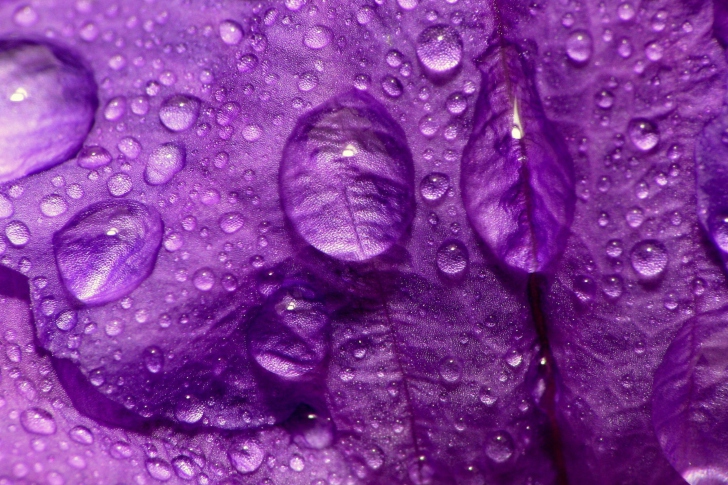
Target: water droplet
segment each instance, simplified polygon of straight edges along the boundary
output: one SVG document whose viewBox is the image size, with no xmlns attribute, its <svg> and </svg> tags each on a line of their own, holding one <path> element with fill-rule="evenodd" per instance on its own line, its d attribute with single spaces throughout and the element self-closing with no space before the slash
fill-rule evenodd
<svg viewBox="0 0 728 485">
<path fill-rule="evenodd" d="M 239 473 L 246 474 L 254 472 L 259 468 L 263 461 L 265 454 L 261 446 L 257 441 L 250 439 L 246 439 L 234 444 L 228 451 L 228 456 L 230 463 Z"/>
<path fill-rule="evenodd" d="M 289 462 L 289 466 L 293 471 L 298 472 L 302 472 L 305 468 L 305 461 L 303 457 L 299 454 L 295 454 L 290 458 Z"/>
<path fill-rule="evenodd" d="M 596 94 L 595 99 L 597 106 L 603 109 L 608 109 L 612 107 L 614 102 L 614 95 L 609 91 L 605 90 L 601 90 Z"/>
<path fill-rule="evenodd" d="M 440 362 L 439 369 L 439 373 L 443 381 L 450 383 L 455 383 L 460 381 L 462 374 L 462 364 L 460 360 L 452 357 L 448 357 Z"/>
<path fill-rule="evenodd" d="M 68 209 L 68 205 L 64 199 L 58 194 L 51 194 L 41 199 L 40 205 L 40 209 L 43 214 L 48 217 L 56 217 L 65 213 Z"/>
<path fill-rule="evenodd" d="M 648 278 L 652 278 L 661 274 L 667 266 L 668 260 L 668 254 L 666 249 L 660 242 L 653 240 L 646 240 L 635 245 L 631 252 L 631 264 L 635 271 L 641 275 Z"/>
<path fill-rule="evenodd" d="M 412 10 L 417 7 L 418 3 L 418 0 L 397 0 L 398 5 L 403 9 L 406 10 Z"/>
<path fill-rule="evenodd" d="M 566 42 L 566 52 L 569 58 L 574 62 L 578 64 L 584 64 L 588 62 L 592 55 L 593 49 L 593 43 L 592 38 L 588 32 L 581 30 L 576 30 L 570 34 Z"/>
<path fill-rule="evenodd" d="M 633 49 L 631 42 L 627 38 L 623 38 L 618 42 L 617 51 L 622 58 L 627 59 L 632 55 Z"/>
<path fill-rule="evenodd" d="M 147 114 L 150 107 L 148 98 L 145 96 L 138 96 L 131 99 L 131 110 L 135 115 L 139 116 L 143 116 Z"/>
<path fill-rule="evenodd" d="M 117 147 L 120 152 L 129 159 L 134 160 L 138 157 L 141 152 L 142 147 L 139 141 L 132 137 L 124 137 L 118 142 Z"/>
<path fill-rule="evenodd" d="M 469 259 L 467 250 L 461 241 L 455 240 L 451 240 L 443 243 L 437 251 L 436 260 L 438 269 L 444 273 L 451 276 L 455 276 L 463 273 L 467 267 Z"/>
<path fill-rule="evenodd" d="M 728 215 L 721 214 L 709 219 L 708 223 L 709 231 L 716 245 L 724 252 L 728 252 Z"/>
<path fill-rule="evenodd" d="M 159 373 L 162 369 L 164 364 L 164 354 L 162 350 L 158 347 L 154 346 L 150 346 L 145 349 L 143 353 L 143 361 L 146 368 L 150 373 L 155 374 Z"/>
<path fill-rule="evenodd" d="M 625 215 L 625 218 L 628 225 L 633 228 L 637 228 L 643 223 L 645 219 L 644 212 L 639 208 L 630 208 Z"/>
<path fill-rule="evenodd" d="M 117 460 L 121 460 L 129 458 L 132 456 L 132 448 L 128 443 L 119 441 L 111 445 L 110 450 L 110 455 Z"/>
<path fill-rule="evenodd" d="M 18 26 L 23 27 L 29 27 L 33 25 L 37 22 L 38 18 L 38 14 L 35 10 L 31 5 L 23 5 L 16 9 L 13 15 L 13 20 Z"/>
<path fill-rule="evenodd" d="M 69 331 L 76 327 L 78 321 L 76 311 L 68 310 L 61 313 L 56 317 L 55 322 L 56 327 L 63 331 Z"/>
<path fill-rule="evenodd" d="M 237 62 L 237 68 L 240 73 L 244 73 L 252 71 L 258 64 L 258 58 L 253 54 L 249 53 L 241 56 Z"/>
<path fill-rule="evenodd" d="M 187 395 L 184 400 L 178 403 L 175 409 L 175 417 L 179 420 L 186 423 L 193 424 L 201 420 L 204 414 L 204 405 L 195 398 L 193 396 Z"/>
<path fill-rule="evenodd" d="M 399 50 L 394 49 L 387 52 L 385 57 L 385 61 L 390 67 L 395 68 L 400 67 L 404 60 L 404 56 Z"/>
<path fill-rule="evenodd" d="M 302 74 L 299 78 L 298 82 L 298 86 L 299 90 L 303 92 L 307 92 L 312 90 L 319 85 L 319 81 L 318 76 L 312 72 L 307 72 Z"/>
<path fill-rule="evenodd" d="M 222 231 L 227 234 L 232 234 L 236 232 L 242 228 L 244 224 L 244 217 L 238 212 L 230 212 L 222 215 L 219 221 L 219 225 Z"/>
<path fill-rule="evenodd" d="M 417 39 L 417 43 L 416 52 L 421 63 L 429 70 L 439 73 L 450 71 L 459 66 L 462 59 L 463 49 L 463 43 L 461 37 L 455 29 L 446 25 L 434 25 L 421 32 Z"/>
<path fill-rule="evenodd" d="M 439 128 L 439 124 L 436 119 L 432 114 L 425 114 L 420 120 L 418 124 L 419 130 L 422 135 L 428 138 L 430 138 L 434 136 Z"/>
<path fill-rule="evenodd" d="M 398 124 L 391 118 L 382 105 L 365 93 L 353 91 L 329 101 L 301 118 L 285 147 L 281 166 L 280 187 L 284 210 L 300 235 L 315 248 L 335 258 L 350 261 L 360 261 L 372 258 L 384 252 L 397 242 L 408 225 L 412 215 L 413 196 L 412 163 L 405 136 Z"/>
<path fill-rule="evenodd" d="M 588 302 L 592 300 L 596 293 L 596 283 L 591 277 L 587 276 L 577 276 L 574 281 L 573 287 L 576 297 L 583 302 Z"/>
<path fill-rule="evenodd" d="M 162 224 L 159 214 L 155 210 L 135 201 L 126 200 L 122 201 L 103 201 L 92 205 L 78 213 L 60 230 L 52 236 L 57 266 L 64 284 L 70 293 L 85 304 L 99 304 L 113 301 L 133 291 L 152 271 L 161 242 Z"/>
<path fill-rule="evenodd" d="M 623 250 L 623 245 L 621 240 L 611 240 L 607 243 L 606 250 L 607 255 L 613 258 L 617 258 L 622 254 Z"/>
<path fill-rule="evenodd" d="M 390 75 L 386 75 L 382 80 L 381 85 L 383 90 L 385 94 L 392 98 L 397 98 L 403 94 L 404 88 L 400 81 L 395 77 Z"/>
<path fill-rule="evenodd" d="M 664 53 L 664 49 L 659 43 L 655 42 L 650 42 L 645 48 L 645 54 L 647 58 L 654 62 L 659 61 L 663 57 Z"/>
<path fill-rule="evenodd" d="M 106 166 L 112 161 L 112 156 L 105 148 L 98 146 L 92 146 L 85 146 L 79 153 L 77 157 L 77 162 L 80 167 L 93 170 Z"/>
<path fill-rule="evenodd" d="M 172 252 L 179 250 L 183 245 L 184 241 L 181 234 L 176 232 L 172 232 L 165 235 L 163 245 L 167 251 Z"/>
<path fill-rule="evenodd" d="M 649 151 L 657 145 L 660 139 L 657 127 L 649 120 L 636 118 L 630 121 L 628 128 L 628 134 L 635 147 L 642 151 Z"/>
<path fill-rule="evenodd" d="M 201 291 L 209 291 L 213 286 L 215 282 L 214 274 L 211 269 L 207 268 L 201 268 L 194 273 L 193 279 L 193 283 L 196 288 Z"/>
<path fill-rule="evenodd" d="M 460 92 L 455 92 L 448 97 L 446 101 L 446 108 L 451 114 L 456 115 L 463 113 L 467 108 L 467 99 L 464 93 Z"/>
<path fill-rule="evenodd" d="M 184 480 L 188 480 L 193 479 L 197 472 L 197 467 L 194 461 L 189 457 L 182 455 L 176 457 L 172 460 L 172 464 L 178 477 L 182 478 Z"/>
<path fill-rule="evenodd" d="M 435 474 L 435 470 L 426 460 L 424 456 L 420 456 L 408 469 L 408 476 L 414 485 L 431 485 Z"/>
<path fill-rule="evenodd" d="M 167 481 L 172 478 L 173 472 L 171 465 L 165 461 L 157 458 L 153 458 L 145 461 L 145 466 L 150 476 L 155 479 L 161 481 Z"/>
<path fill-rule="evenodd" d="M 5 219 L 11 217 L 14 213 L 14 207 L 12 201 L 6 196 L 0 193 L 0 219 Z"/>
<path fill-rule="evenodd" d="M 20 415 L 20 423 L 27 432 L 40 435 L 53 435 L 56 431 L 56 423 L 51 413 L 41 408 L 34 407 L 23 411 Z"/>
<path fill-rule="evenodd" d="M 111 99 L 107 104 L 104 110 L 104 118 L 109 121 L 117 121 L 123 117 L 126 112 L 126 98 L 122 96 Z"/>
<path fill-rule="evenodd" d="M 367 5 L 360 8 L 357 12 L 357 22 L 361 25 L 366 25 L 370 23 L 375 17 L 375 12 L 373 8 Z"/>
<path fill-rule="evenodd" d="M 241 41 L 243 37 L 243 29 L 240 24 L 230 19 L 222 21 L 219 25 L 219 33 L 220 37 L 225 44 L 230 45 L 238 45 Z"/>
<path fill-rule="evenodd" d="M 13 246 L 22 247 L 26 245 L 30 240 L 31 234 L 29 228 L 23 222 L 15 220 L 8 223 L 5 229 L 5 234 L 7 239 Z"/>
<path fill-rule="evenodd" d="M 93 76 L 73 53 L 59 47 L 30 41 L 14 40 L 2 40 L 0 44 L 0 83 L 4 93 L 0 98 L 0 124 L 3 128 L 0 138 L 0 183 L 10 181 L 51 167 L 69 159 L 80 147 L 92 125 L 97 104 L 96 85 Z"/>
<path fill-rule="evenodd" d="M 168 182 L 180 171 L 184 168 L 186 162 L 186 158 L 184 149 L 174 143 L 165 143 L 154 149 L 147 162 L 144 174 L 145 181 L 151 185 L 160 185 Z"/>
<path fill-rule="evenodd" d="M 117 197 L 121 197 L 127 194 L 132 190 L 133 186 L 133 182 L 130 176 L 125 173 L 118 173 L 111 176 L 107 181 L 107 189 L 111 195 Z"/>
<path fill-rule="evenodd" d="M 488 457 L 496 463 L 505 463 L 513 454 L 515 446 L 511 435 L 505 431 L 499 431 L 490 437 L 487 441 L 485 450 Z"/>
<path fill-rule="evenodd" d="M 165 100 L 160 108 L 159 115 L 160 120 L 165 127 L 174 132 L 180 132 L 188 129 L 194 125 L 198 118 L 201 104 L 199 100 L 191 96 L 183 95 L 175 95 Z"/>
<path fill-rule="evenodd" d="M 329 28 L 322 25 L 315 25 L 306 31 L 303 41 L 306 46 L 315 50 L 321 49 L 327 46 L 331 41 L 333 37 L 333 34 Z"/>
<path fill-rule="evenodd" d="M 426 200 L 434 202 L 440 200 L 447 192 L 450 187 L 449 177 L 445 174 L 437 172 L 433 172 L 425 176 L 420 183 L 420 194 Z"/>
<path fill-rule="evenodd" d="M 91 431 L 87 428 L 79 425 L 72 428 L 68 433 L 70 438 L 77 443 L 85 445 L 91 445 L 94 441 L 94 437 Z"/>
<path fill-rule="evenodd" d="M 634 18 L 635 14 L 635 9 L 629 2 L 625 2 L 620 4 L 617 8 L 617 14 L 619 18 L 623 21 L 628 21 Z"/>
</svg>

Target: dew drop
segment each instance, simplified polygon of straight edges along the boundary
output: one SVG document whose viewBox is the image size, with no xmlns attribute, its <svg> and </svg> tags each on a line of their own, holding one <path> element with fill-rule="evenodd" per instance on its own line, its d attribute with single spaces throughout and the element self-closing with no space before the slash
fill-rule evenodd
<svg viewBox="0 0 728 485">
<path fill-rule="evenodd" d="M 111 176 L 107 181 L 107 189 L 111 195 L 117 197 L 121 197 L 127 194 L 132 190 L 133 186 L 133 182 L 131 178 L 128 174 L 124 173 L 118 173 Z"/>
<path fill-rule="evenodd" d="M 468 253 L 463 243 L 457 240 L 451 240 L 443 243 L 438 250 L 436 256 L 436 261 L 438 269 L 447 275 L 454 276 L 462 274 L 467 267 L 469 260 Z"/>
<path fill-rule="evenodd" d="M 40 204 L 40 209 L 43 215 L 50 217 L 56 217 L 65 213 L 68 209 L 68 205 L 64 199 L 59 194 L 51 194 L 42 198 Z"/>
<path fill-rule="evenodd" d="M 105 148 L 98 146 L 92 146 L 85 146 L 79 153 L 77 157 L 77 162 L 80 167 L 91 170 L 96 170 L 109 164 L 112 160 L 112 156 Z"/>
<path fill-rule="evenodd" d="M 617 14 L 619 18 L 623 21 L 628 21 L 634 18 L 635 14 L 635 10 L 633 6 L 628 2 L 624 2 L 619 5 L 617 9 Z"/>
<path fill-rule="evenodd" d="M 199 100 L 191 96 L 181 95 L 175 95 L 165 100 L 160 108 L 159 115 L 160 120 L 165 127 L 172 131 L 177 132 L 185 131 L 194 125 L 198 118 L 201 104 Z"/>
<path fill-rule="evenodd" d="M 659 61 L 663 57 L 664 53 L 664 49 L 659 43 L 655 42 L 650 42 L 645 48 L 645 54 L 647 58 L 654 62 Z"/>
<path fill-rule="evenodd" d="M 56 327 L 63 331 L 69 331 L 76 327 L 78 321 L 76 311 L 68 310 L 61 313 L 56 317 L 55 322 Z"/>
<path fill-rule="evenodd" d="M 566 42 L 566 52 L 569 58 L 574 62 L 578 64 L 585 64 L 590 60 L 593 50 L 593 43 L 592 38 L 588 32 L 581 30 L 576 30 L 570 34 Z"/>
<path fill-rule="evenodd" d="M 123 117 L 126 112 L 126 105 L 127 105 L 125 97 L 115 97 L 110 100 L 105 107 L 104 112 L 104 118 L 109 121 L 117 121 Z"/>
<path fill-rule="evenodd" d="M 311 49 L 317 50 L 326 47 L 331 41 L 333 37 L 333 34 L 329 28 L 322 25 L 315 25 L 306 31 L 303 41 L 305 45 Z"/>
<path fill-rule="evenodd" d="M 463 92 L 456 92 L 447 97 L 446 104 L 446 108 L 451 114 L 456 115 L 463 113 L 467 108 L 467 99 Z"/>
<path fill-rule="evenodd" d="M 620 256 L 623 252 L 623 245 L 621 240 L 615 239 L 614 240 L 610 240 L 607 244 L 606 248 L 606 252 L 609 257 L 616 258 Z"/>
<path fill-rule="evenodd" d="M 85 445 L 91 445 L 94 441 L 94 437 L 91 431 L 87 428 L 79 425 L 72 428 L 68 433 L 70 438 L 77 443 Z"/>
<path fill-rule="evenodd" d="M 648 151 L 654 148 L 659 142 L 660 138 L 657 127 L 649 120 L 637 118 L 630 121 L 628 128 L 628 134 L 635 147 L 642 151 Z"/>
<path fill-rule="evenodd" d="M 0 219 L 4 219 L 9 218 L 14 214 L 14 207 L 12 201 L 6 196 L 0 193 Z"/>
<path fill-rule="evenodd" d="M 184 168 L 186 161 L 186 156 L 183 148 L 174 143 L 166 143 L 156 147 L 150 155 L 145 168 L 144 177 L 146 182 L 151 185 L 161 185 L 168 182 L 180 171 Z"/>
<path fill-rule="evenodd" d="M 382 80 L 381 85 L 383 90 L 385 94 L 392 98 L 398 98 L 403 94 L 404 88 L 401 82 L 395 77 L 390 75 L 386 75 Z"/>
<path fill-rule="evenodd" d="M 214 285 L 215 281 L 214 274 L 211 269 L 207 268 L 201 268 L 195 272 L 192 280 L 194 285 L 198 290 L 203 291 L 207 291 L 211 290 Z"/>
<path fill-rule="evenodd" d="M 187 395 L 184 400 L 178 403 L 175 410 L 175 417 L 179 420 L 186 423 L 193 424 L 201 420 L 204 414 L 204 405 L 195 398 L 191 396 Z"/>
<path fill-rule="evenodd" d="M 219 34 L 221 39 L 225 44 L 230 45 L 238 45 L 241 41 L 243 37 L 243 28 L 236 22 L 232 20 L 223 20 L 219 25 Z"/>
<path fill-rule="evenodd" d="M 487 440 L 485 452 L 490 459 L 497 463 L 505 463 L 513 454 L 515 446 L 511 435 L 505 431 L 499 431 L 492 436 Z"/>
<path fill-rule="evenodd" d="M 22 247 L 26 245 L 30 240 L 31 234 L 29 228 L 23 222 L 15 220 L 8 223 L 5 229 L 5 235 L 7 239 L 13 246 Z"/>
<path fill-rule="evenodd" d="M 120 152 L 129 159 L 134 160 L 138 157 L 141 152 L 142 147 L 139 141 L 132 137 L 124 137 L 118 142 L 117 147 Z"/>
<path fill-rule="evenodd" d="M 120 441 L 112 444 L 110 448 L 110 455 L 117 460 L 121 460 L 129 458 L 132 456 L 132 449 L 129 443 Z"/>
<path fill-rule="evenodd" d="M 145 461 L 145 466 L 150 476 L 156 480 L 161 481 L 168 481 L 173 475 L 173 471 L 171 465 L 165 461 L 158 458 L 153 458 Z"/>
<path fill-rule="evenodd" d="M 668 260 L 668 254 L 666 249 L 660 242 L 653 240 L 646 240 L 635 245 L 631 252 L 631 264 L 635 271 L 644 277 L 651 278 L 658 276 L 664 271 L 667 266 Z"/>
<path fill-rule="evenodd" d="M 594 298 L 597 289 L 595 281 L 591 277 L 587 276 L 580 275 L 575 278 L 573 286 L 574 292 L 578 299 L 585 303 L 590 301 Z"/>
<path fill-rule="evenodd" d="M 393 68 L 396 68 L 401 66 L 404 60 L 404 55 L 399 51 L 395 49 L 388 51 L 385 57 L 385 61 L 387 65 Z"/>
<path fill-rule="evenodd" d="M 52 414 L 41 408 L 33 407 L 23 411 L 20 415 L 20 423 L 27 432 L 39 435 L 53 435 L 56 431 L 56 424 Z"/>
<path fill-rule="evenodd" d="M 172 460 L 172 464 L 178 477 L 182 478 L 184 480 L 191 480 L 196 474 L 196 465 L 194 461 L 189 457 L 182 455 L 176 457 Z"/>
<path fill-rule="evenodd" d="M 52 237 L 57 266 L 64 284 L 70 293 L 84 304 L 100 304 L 118 299 L 134 290 L 152 271 L 161 242 L 162 224 L 159 214 L 154 210 L 138 202 L 126 200 L 122 201 L 104 201 L 91 205 L 77 214 L 60 230 Z"/>
<path fill-rule="evenodd" d="M 440 200 L 447 192 L 450 187 L 449 177 L 445 174 L 437 172 L 432 172 L 424 177 L 420 183 L 420 194 L 426 200 L 434 202 Z"/>
<path fill-rule="evenodd" d="M 289 462 L 289 466 L 293 471 L 298 472 L 302 472 L 305 468 L 305 461 L 303 457 L 299 454 L 295 454 L 290 458 Z"/>
<path fill-rule="evenodd" d="M 440 362 L 439 369 L 439 374 L 443 381 L 451 384 L 460 381 L 462 374 L 462 364 L 458 358 L 448 357 Z"/>
<path fill-rule="evenodd" d="M 157 374 L 162 370 L 164 362 L 164 354 L 162 350 L 158 347 L 154 346 L 150 346 L 145 349 L 143 353 L 143 360 L 145 368 L 152 374 Z"/>
<path fill-rule="evenodd" d="M 238 212 L 230 212 L 222 215 L 219 221 L 219 225 L 222 231 L 227 234 L 232 234 L 236 232 L 242 228 L 244 224 L 244 219 L 242 215 Z"/>
<path fill-rule="evenodd" d="M 721 214 L 710 219 L 708 225 L 710 233 L 716 245 L 724 252 L 728 252 L 728 215 Z"/>
<path fill-rule="evenodd" d="M 265 454 L 261 446 L 257 441 L 250 439 L 246 439 L 234 444 L 228 451 L 228 457 L 231 465 L 241 474 L 246 474 L 254 472 L 259 468 L 263 461 Z"/>
<path fill-rule="evenodd" d="M 461 37 L 455 29 L 446 25 L 434 25 L 421 32 L 417 39 L 416 53 L 421 63 L 428 69 L 435 72 L 440 73 L 448 72 L 459 66 L 462 60 L 463 48 L 463 43 Z"/>
<path fill-rule="evenodd" d="M 596 94 L 595 99 L 597 106 L 603 109 L 608 109 L 612 107 L 614 103 L 614 95 L 609 91 L 605 90 L 601 90 Z"/>
<path fill-rule="evenodd" d="M 80 147 L 91 127 L 98 102 L 93 75 L 74 54 L 59 47 L 23 40 L 2 40 L 0 44 L 0 84 L 6 94 L 0 97 L 0 124 L 3 128 L 0 134 L 0 183 L 18 179 L 29 174 L 47 169 L 70 158 Z"/>
</svg>

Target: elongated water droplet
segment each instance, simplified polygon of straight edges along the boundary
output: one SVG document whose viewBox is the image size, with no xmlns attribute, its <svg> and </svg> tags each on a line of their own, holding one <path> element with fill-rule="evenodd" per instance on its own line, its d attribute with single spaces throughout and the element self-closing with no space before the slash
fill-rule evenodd
<svg viewBox="0 0 728 485">
<path fill-rule="evenodd" d="M 480 98 L 480 109 L 475 116 L 473 133 L 462 157 L 461 188 L 466 211 L 473 226 L 499 260 L 512 267 L 528 272 L 541 271 L 559 255 L 565 243 L 575 206 L 575 192 L 572 162 L 558 135 L 551 127 L 543 112 L 533 82 L 530 67 L 523 61 L 514 45 L 493 45 L 482 58 L 480 68 L 483 76 Z"/>
<path fill-rule="evenodd" d="M 42 408 L 32 407 L 22 412 L 20 416 L 20 423 L 27 432 L 40 435 L 53 435 L 56 431 L 56 423 L 52 414 Z"/>
<path fill-rule="evenodd" d="M 151 185 L 160 185 L 168 182 L 180 171 L 184 168 L 186 160 L 185 152 L 183 148 L 173 143 L 167 143 L 161 145 L 154 150 L 149 157 L 144 173 L 145 181 Z"/>
<path fill-rule="evenodd" d="M 569 58 L 574 62 L 578 64 L 584 64 L 588 62 L 592 55 L 593 49 L 593 42 L 589 33 L 582 30 L 572 32 L 569 36 L 566 43 L 566 51 Z"/>
<path fill-rule="evenodd" d="M 93 145 L 84 147 L 79 153 L 77 157 L 77 162 L 80 167 L 91 170 L 95 170 L 109 164 L 112 160 L 111 154 L 103 147 Z"/>
</svg>

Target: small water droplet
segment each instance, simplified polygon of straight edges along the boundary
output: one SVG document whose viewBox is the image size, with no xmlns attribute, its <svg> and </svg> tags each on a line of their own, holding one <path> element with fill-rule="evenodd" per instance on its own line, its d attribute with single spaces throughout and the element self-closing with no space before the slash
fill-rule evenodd
<svg viewBox="0 0 728 485">
<path fill-rule="evenodd" d="M 171 465 L 167 462 L 158 458 L 153 458 L 145 461 L 145 466 L 150 476 L 155 479 L 161 481 L 168 481 L 173 475 L 173 471 Z"/>
<path fill-rule="evenodd" d="M 243 37 L 243 28 L 237 22 L 228 19 L 221 22 L 218 29 L 220 37 L 223 42 L 228 45 L 236 45 L 240 43 Z"/>
<path fill-rule="evenodd" d="M 93 145 L 84 147 L 77 156 L 77 162 L 80 167 L 92 170 L 96 170 L 109 164 L 112 160 L 111 154 L 103 147 Z"/>
<path fill-rule="evenodd" d="M 56 217 L 65 213 L 68 209 L 68 205 L 64 199 L 59 194 L 51 194 L 41 199 L 40 208 L 42 214 L 48 217 Z"/>
<path fill-rule="evenodd" d="M 211 269 L 207 268 L 203 268 L 196 271 L 193 277 L 193 283 L 196 288 L 201 291 L 207 291 L 211 290 L 215 282 L 214 274 Z"/>
<path fill-rule="evenodd" d="M 222 215 L 219 221 L 219 225 L 222 231 L 227 234 L 232 234 L 236 232 L 242 228 L 244 224 L 244 217 L 238 212 L 230 212 Z"/>
<path fill-rule="evenodd" d="M 439 369 L 439 373 L 444 382 L 451 383 L 457 383 L 461 379 L 462 373 L 462 364 L 458 358 L 448 357 L 440 362 Z"/>
<path fill-rule="evenodd" d="M 165 127 L 172 131 L 177 132 L 185 131 L 194 125 L 198 118 L 201 104 L 199 100 L 191 96 L 183 95 L 175 95 L 165 100 L 160 108 L 159 115 L 160 120 Z"/>
<path fill-rule="evenodd" d="M 107 188 L 109 192 L 112 196 L 118 197 L 122 197 L 127 194 L 132 190 L 133 186 L 133 182 L 131 178 L 128 174 L 124 173 L 118 173 L 111 176 L 107 181 Z"/>
<path fill-rule="evenodd" d="M 306 46 L 315 50 L 321 49 L 327 46 L 331 41 L 333 37 L 333 34 L 329 28 L 322 25 L 315 25 L 306 31 L 303 41 Z"/>
<path fill-rule="evenodd" d="M 20 423 L 27 432 L 40 435 L 53 435 L 56 431 L 56 424 L 53 415 L 47 411 L 41 408 L 34 407 L 23 411 L 20 415 Z"/>
<path fill-rule="evenodd" d="M 635 9 L 629 2 L 625 2 L 620 4 L 617 8 L 617 14 L 619 18 L 623 21 L 628 21 L 634 18 L 635 14 Z"/>
<path fill-rule="evenodd" d="M 162 350 L 158 347 L 154 346 L 150 346 L 145 349 L 143 353 L 143 361 L 146 368 L 150 373 L 155 374 L 159 373 L 162 369 L 164 364 L 164 354 Z"/>
<path fill-rule="evenodd" d="M 381 85 L 383 90 L 385 94 L 392 98 L 398 98 L 403 94 L 404 88 L 400 81 L 395 77 L 390 75 L 386 75 L 382 80 Z"/>
<path fill-rule="evenodd" d="M 79 425 L 72 428 L 69 432 L 69 437 L 74 441 L 81 444 L 85 445 L 89 445 L 93 444 L 94 440 L 93 434 L 88 428 Z"/>
<path fill-rule="evenodd" d="M 26 224 L 20 221 L 15 220 L 10 222 L 9 222 L 5 228 L 5 235 L 7 239 L 13 246 L 22 247 L 26 245 L 30 240 L 31 234 L 29 229 Z"/>
<path fill-rule="evenodd" d="M 156 147 L 149 157 L 145 168 L 144 177 L 146 182 L 151 185 L 161 185 L 168 182 L 180 171 L 184 168 L 186 162 L 186 158 L 184 149 L 174 143 L 166 143 Z"/>
<path fill-rule="evenodd" d="M 263 461 L 265 454 L 261 446 L 257 441 L 250 439 L 245 439 L 233 445 L 228 452 L 228 457 L 231 465 L 241 474 L 246 474 L 254 472 L 259 468 Z"/>
<path fill-rule="evenodd" d="M 126 105 L 127 107 L 126 97 L 120 96 L 111 99 L 105 107 L 104 112 L 104 118 L 109 121 L 117 121 L 123 117 L 126 112 Z"/>
</svg>

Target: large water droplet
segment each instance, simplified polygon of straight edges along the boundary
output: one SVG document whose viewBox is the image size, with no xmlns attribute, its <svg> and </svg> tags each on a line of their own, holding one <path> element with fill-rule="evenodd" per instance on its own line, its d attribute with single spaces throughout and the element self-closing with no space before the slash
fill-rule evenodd
<svg viewBox="0 0 728 485">
<path fill-rule="evenodd" d="M 455 383 L 459 381 L 462 375 L 462 364 L 460 360 L 452 357 L 448 357 L 440 362 L 439 368 L 439 372 L 441 377 L 445 382 L 450 383 Z"/>
<path fill-rule="evenodd" d="M 657 127 L 649 120 L 636 118 L 630 121 L 628 128 L 628 134 L 635 147 L 642 151 L 649 151 L 657 145 L 660 139 L 659 133 Z"/>
<path fill-rule="evenodd" d="M 227 234 L 232 234 L 236 232 L 242 228 L 244 224 L 244 217 L 238 212 L 230 212 L 222 215 L 219 221 L 220 229 Z"/>
<path fill-rule="evenodd" d="M 461 241 L 455 240 L 451 240 L 443 243 L 438 250 L 436 256 L 436 261 L 438 269 L 447 275 L 456 276 L 464 272 L 467 267 L 469 259 L 467 250 Z"/>
<path fill-rule="evenodd" d="M 0 84 L 4 93 L 0 96 L 0 184 L 49 168 L 70 158 L 80 147 L 92 125 L 98 103 L 93 75 L 75 55 L 59 47 L 24 40 L 2 40 L 0 44 Z"/>
<path fill-rule="evenodd" d="M 20 416 L 20 423 L 27 432 L 40 435 L 53 435 L 56 431 L 56 424 L 54 418 L 51 413 L 41 408 L 33 407 L 22 412 Z"/>
<path fill-rule="evenodd" d="M 365 93 L 351 92 L 334 99 L 312 111 L 300 119 L 286 145 L 281 166 L 280 187 L 284 210 L 300 235 L 310 244 L 319 250 L 338 259 L 353 261 L 367 260 L 384 252 L 398 241 L 411 220 L 413 207 L 413 168 L 404 133 L 379 103 Z"/>
<path fill-rule="evenodd" d="M 246 474 L 254 472 L 259 468 L 263 461 L 265 454 L 260 443 L 252 439 L 246 439 L 234 444 L 228 451 L 228 456 L 230 463 L 239 473 Z"/>
<path fill-rule="evenodd" d="M 566 42 L 566 53 L 571 60 L 578 64 L 584 64 L 588 62 L 592 55 L 593 49 L 593 42 L 589 33 L 582 30 L 577 30 L 570 34 Z"/>
<path fill-rule="evenodd" d="M 181 455 L 172 459 L 172 464 L 178 477 L 182 478 L 184 480 L 191 480 L 196 475 L 197 471 L 197 467 L 194 461 L 189 457 Z"/>
<path fill-rule="evenodd" d="M 184 149 L 176 144 L 172 143 L 165 143 L 156 148 L 150 155 L 144 173 L 145 181 L 151 185 L 159 185 L 167 183 L 185 166 L 186 158 Z"/>
<path fill-rule="evenodd" d="M 505 431 L 500 431 L 491 436 L 486 443 L 486 455 L 492 460 L 497 463 L 503 463 L 509 459 L 513 454 L 515 446 L 511 435 Z"/>
<path fill-rule="evenodd" d="M 68 205 L 64 199 L 59 194 L 51 194 L 41 199 L 40 208 L 42 214 L 48 217 L 56 217 L 65 213 L 68 209 Z"/>
<path fill-rule="evenodd" d="M 430 70 L 435 72 L 442 73 L 449 71 L 457 67 L 460 63 L 462 59 L 463 49 L 463 43 L 461 38 L 457 31 L 451 27 L 444 25 L 436 25 L 428 28 L 421 32 L 417 39 L 417 45 L 416 50 L 418 57 L 423 65 Z"/>
<path fill-rule="evenodd" d="M 14 212 L 14 207 L 12 201 L 6 196 L 0 193 L 0 219 L 4 219 L 8 218 L 12 216 Z"/>
<path fill-rule="evenodd" d="M 664 271 L 667 266 L 668 260 L 668 254 L 666 249 L 660 242 L 653 240 L 646 240 L 635 245 L 631 253 L 631 262 L 632 266 L 636 272 L 645 277 L 650 278 L 658 276 Z"/>
<path fill-rule="evenodd" d="M 162 222 L 159 215 L 155 210 L 135 201 L 126 200 L 122 201 L 104 201 L 92 205 L 77 214 L 60 230 L 53 237 L 54 250 L 57 264 L 62 280 L 69 292 L 82 302 L 88 304 L 100 304 L 115 300 L 133 291 L 152 271 L 161 242 L 162 232 Z"/>
<path fill-rule="evenodd" d="M 164 126 L 172 131 L 179 132 L 186 130 L 193 126 L 197 120 L 199 115 L 201 103 L 198 99 L 191 96 L 183 95 L 176 95 L 166 99 L 160 108 L 159 115 L 160 120 Z"/>
<path fill-rule="evenodd" d="M 383 78 L 381 83 L 383 91 L 391 98 L 397 98 L 403 94 L 404 88 L 400 81 L 395 76 L 388 75 Z"/>
<path fill-rule="evenodd" d="M 425 176 L 420 183 L 420 193 L 423 198 L 429 201 L 439 201 L 445 194 L 450 187 L 449 178 L 445 173 L 433 172 Z"/>
</svg>

